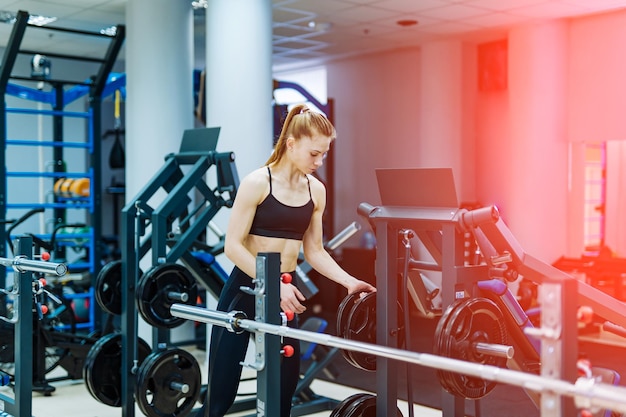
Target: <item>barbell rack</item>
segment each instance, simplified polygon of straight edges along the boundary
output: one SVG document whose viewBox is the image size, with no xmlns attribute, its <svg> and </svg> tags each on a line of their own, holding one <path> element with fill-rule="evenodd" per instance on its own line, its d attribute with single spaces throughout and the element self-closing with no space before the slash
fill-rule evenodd
<svg viewBox="0 0 626 417">
<path fill-rule="evenodd" d="M 32 354 L 33 336 L 33 322 L 32 317 L 33 306 L 32 302 L 33 298 L 33 272 L 41 272 L 58 276 L 64 276 L 68 267 L 64 264 L 29 259 L 33 256 L 33 241 L 31 236 L 24 235 L 18 238 L 16 247 L 18 255 L 14 259 L 0 257 L 0 273 L 5 274 L 7 267 L 13 267 L 15 272 L 14 279 L 14 285 L 17 290 L 12 292 L 16 297 L 14 317 L 9 321 L 15 323 L 14 342 L 14 361 L 15 365 L 14 384 L 14 394 L 12 398 L 0 392 L 0 416 L 32 416 L 32 390 L 33 368 Z"/>
</svg>

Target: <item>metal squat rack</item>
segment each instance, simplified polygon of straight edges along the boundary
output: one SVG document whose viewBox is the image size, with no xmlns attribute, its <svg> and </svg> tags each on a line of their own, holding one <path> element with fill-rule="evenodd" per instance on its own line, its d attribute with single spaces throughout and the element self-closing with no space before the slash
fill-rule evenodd
<svg viewBox="0 0 626 417">
<path fill-rule="evenodd" d="M 14 297 L 14 314 L 10 321 L 15 324 L 14 345 L 20 349 L 15 349 L 15 375 L 14 394 L 12 398 L 0 392 L 0 410 L 2 410 L 2 416 L 32 416 L 32 380 L 33 370 L 32 357 L 33 335 L 33 301 L 33 272 L 49 274 L 61 277 L 67 273 L 67 265 L 60 263 L 54 263 L 36 260 L 32 260 L 33 242 L 31 236 L 23 236 L 18 239 L 17 247 L 19 255 L 12 259 L 0 258 L 0 273 L 4 275 L 8 266 L 14 270 L 14 287 L 10 294 Z"/>
</svg>

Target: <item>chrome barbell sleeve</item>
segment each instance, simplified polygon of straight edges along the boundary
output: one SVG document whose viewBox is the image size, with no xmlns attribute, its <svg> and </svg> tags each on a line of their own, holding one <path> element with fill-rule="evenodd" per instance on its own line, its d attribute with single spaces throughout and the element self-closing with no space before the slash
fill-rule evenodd
<svg viewBox="0 0 626 417">
<path fill-rule="evenodd" d="M 64 276 L 68 271 L 67 265 L 60 263 L 55 263 L 44 261 L 40 261 L 28 259 L 26 256 L 18 256 L 12 259 L 4 258 L 0 258 L 0 264 L 8 267 L 12 267 L 19 272 L 39 272 L 47 274 L 53 274 L 59 276 Z"/>
<path fill-rule="evenodd" d="M 476 352 L 483 355 L 501 357 L 507 359 L 513 358 L 514 354 L 514 347 L 509 345 L 505 345 L 492 343 L 476 342 L 473 346 Z"/>
</svg>

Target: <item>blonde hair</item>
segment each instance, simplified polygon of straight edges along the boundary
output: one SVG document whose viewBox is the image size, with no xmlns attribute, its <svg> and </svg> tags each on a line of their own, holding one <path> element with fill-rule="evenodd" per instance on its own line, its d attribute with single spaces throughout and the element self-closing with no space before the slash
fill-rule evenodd
<svg viewBox="0 0 626 417">
<path fill-rule="evenodd" d="M 276 162 L 282 159 L 286 151 L 286 142 L 288 137 L 292 137 L 297 140 L 303 137 L 312 137 L 315 133 L 329 137 L 334 140 L 336 136 L 335 128 L 325 115 L 312 111 L 304 104 L 300 104 L 295 106 L 289 111 L 282 128 L 279 138 L 271 155 L 265 164 L 266 165 Z"/>
</svg>

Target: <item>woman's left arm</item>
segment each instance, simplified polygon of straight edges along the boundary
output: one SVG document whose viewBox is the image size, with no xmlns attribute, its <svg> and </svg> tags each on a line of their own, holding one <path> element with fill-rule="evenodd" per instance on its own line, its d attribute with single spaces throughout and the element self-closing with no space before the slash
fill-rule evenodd
<svg viewBox="0 0 626 417">
<path fill-rule="evenodd" d="M 371 292 L 376 290 L 374 286 L 364 281 L 358 279 L 346 272 L 325 249 L 323 243 L 323 225 L 322 220 L 326 202 L 326 191 L 324 186 L 318 179 L 311 179 L 311 189 L 314 197 L 315 207 L 309 226 L 303 238 L 303 250 L 306 261 L 320 274 L 345 287 L 349 293 L 362 292 Z"/>
</svg>

